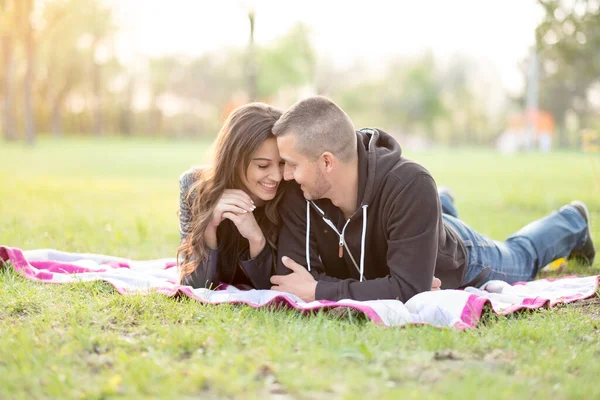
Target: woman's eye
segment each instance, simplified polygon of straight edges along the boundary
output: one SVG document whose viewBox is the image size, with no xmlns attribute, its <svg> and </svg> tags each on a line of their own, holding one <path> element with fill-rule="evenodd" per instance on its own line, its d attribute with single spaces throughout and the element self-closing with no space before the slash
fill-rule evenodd
<svg viewBox="0 0 600 400">
<path fill-rule="evenodd" d="M 259 170 L 260 169 L 264 169 L 268 168 L 268 165 L 258 165 Z"/>
</svg>

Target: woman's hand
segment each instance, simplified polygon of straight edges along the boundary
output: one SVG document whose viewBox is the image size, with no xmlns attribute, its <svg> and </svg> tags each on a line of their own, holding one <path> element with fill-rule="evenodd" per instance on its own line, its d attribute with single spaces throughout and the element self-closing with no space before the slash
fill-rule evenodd
<svg viewBox="0 0 600 400">
<path fill-rule="evenodd" d="M 241 235 L 249 241 L 250 253 L 250 257 L 253 258 L 257 256 L 263 249 L 266 243 L 265 237 L 252 212 L 238 214 L 233 212 L 224 212 L 222 217 L 230 220 L 234 223 Z"/>
<path fill-rule="evenodd" d="M 239 214 L 251 213 L 255 208 L 253 202 L 247 193 L 241 190 L 235 189 L 226 189 L 217 203 L 212 215 L 212 218 L 209 224 L 210 228 L 216 229 L 225 218 L 223 214 L 227 212 Z"/>
<path fill-rule="evenodd" d="M 255 207 L 251 199 L 248 194 L 241 190 L 233 189 L 226 189 L 219 200 L 213 212 L 212 217 L 204 233 L 205 239 L 208 247 L 214 249 L 218 248 L 217 233 L 217 228 L 225 218 L 223 214 L 227 212 L 241 215 L 249 213 L 251 214 Z"/>
<path fill-rule="evenodd" d="M 216 231 L 218 227 L 224 219 L 230 219 L 236 226 L 241 235 L 249 241 L 250 253 L 251 258 L 257 256 L 262 250 L 266 243 L 264 236 L 252 212 L 256 208 L 253 203 L 249 195 L 244 191 L 236 189 L 226 189 L 219 200 L 213 212 L 212 218 L 205 232 L 205 237 L 207 244 L 210 248 L 218 248 Z"/>
</svg>

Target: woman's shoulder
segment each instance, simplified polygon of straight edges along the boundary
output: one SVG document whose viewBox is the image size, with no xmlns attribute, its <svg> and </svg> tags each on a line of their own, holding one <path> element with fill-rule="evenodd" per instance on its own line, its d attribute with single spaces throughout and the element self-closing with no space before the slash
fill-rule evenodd
<svg viewBox="0 0 600 400">
<path fill-rule="evenodd" d="M 188 192 L 192 184 L 199 178 L 203 171 L 207 170 L 211 166 L 207 165 L 199 165 L 190 168 L 184 172 L 180 175 L 179 180 L 180 188 L 182 192 Z"/>
</svg>

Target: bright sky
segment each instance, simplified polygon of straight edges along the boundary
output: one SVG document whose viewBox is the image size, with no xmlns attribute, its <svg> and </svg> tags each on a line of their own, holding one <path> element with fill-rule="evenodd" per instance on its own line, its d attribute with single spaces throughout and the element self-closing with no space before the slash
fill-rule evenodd
<svg viewBox="0 0 600 400">
<path fill-rule="evenodd" d="M 210 0 L 112 0 L 121 29 L 118 45 L 122 58 L 132 54 L 153 55 L 168 53 L 197 55 L 226 46 L 243 46 L 247 41 L 249 29 L 246 8 L 252 6 L 256 12 L 255 39 L 260 43 L 266 43 L 286 32 L 296 21 L 303 21 L 313 28 L 316 48 L 320 54 L 325 54 L 340 66 L 350 65 L 356 58 L 367 58 L 374 61 L 384 60 L 399 56 L 418 56 L 429 49 L 442 58 L 458 53 L 467 55 L 499 80 L 503 88 L 512 93 L 521 90 L 523 83 L 518 66 L 534 42 L 534 30 L 543 15 L 535 0 L 504 0 L 500 1 L 478 0 L 400 0 L 396 1 L 374 0 L 365 1 L 313 0 L 292 1 L 278 0 Z"/>
</svg>

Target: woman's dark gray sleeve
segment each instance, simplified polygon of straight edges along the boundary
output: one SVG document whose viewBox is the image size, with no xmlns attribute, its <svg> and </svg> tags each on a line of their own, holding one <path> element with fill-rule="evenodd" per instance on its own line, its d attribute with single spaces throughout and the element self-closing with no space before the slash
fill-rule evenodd
<svg viewBox="0 0 600 400">
<path fill-rule="evenodd" d="M 195 270 L 191 273 L 183 277 L 181 284 L 191 286 L 195 288 L 209 288 L 214 289 L 220 282 L 218 273 L 219 253 L 219 249 L 209 249 L 208 258 L 203 262 L 198 264 Z M 181 175 L 179 182 L 180 186 L 180 208 L 179 223 L 180 237 L 182 241 L 191 233 L 191 221 L 192 215 L 191 210 L 192 198 L 188 198 L 188 194 L 194 181 L 195 174 L 199 168 L 192 168 Z"/>
<path fill-rule="evenodd" d="M 180 186 L 180 211 L 179 220 L 180 240 L 183 241 L 187 237 L 191 230 L 191 208 L 190 204 L 191 200 L 187 198 L 190 189 L 193 182 L 193 173 L 189 171 L 181 175 L 179 182 Z"/>
<path fill-rule="evenodd" d="M 256 289 L 270 289 L 271 286 L 270 279 L 274 271 L 274 256 L 272 248 L 266 243 L 263 249 L 255 258 L 249 258 L 249 253 L 248 251 L 243 254 L 240 263 L 241 267 Z"/>
<path fill-rule="evenodd" d="M 219 285 L 221 281 L 218 273 L 219 249 L 209 249 L 208 258 L 203 262 L 198 264 L 195 270 L 191 273 L 183 277 L 181 284 L 184 285 L 191 286 L 194 288 L 202 288 L 215 289 L 217 285 Z"/>
</svg>

